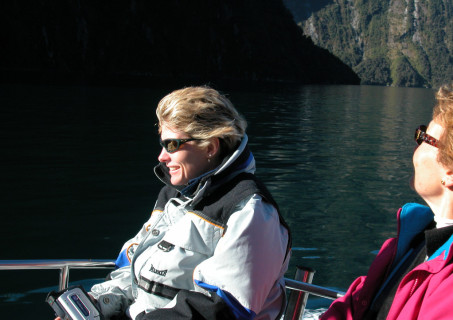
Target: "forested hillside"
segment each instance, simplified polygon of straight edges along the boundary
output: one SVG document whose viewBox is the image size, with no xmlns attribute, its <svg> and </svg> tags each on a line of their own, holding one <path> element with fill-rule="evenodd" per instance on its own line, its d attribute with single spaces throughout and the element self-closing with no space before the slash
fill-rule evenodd
<svg viewBox="0 0 453 320">
<path fill-rule="evenodd" d="M 164 81 L 188 84 L 218 81 L 239 82 L 278 82 L 359 84 L 359 78 L 348 66 L 325 49 L 315 46 L 294 22 L 290 13 L 280 0 L 228 1 L 194 0 L 190 1 L 168 0 L 164 1 L 130 0 L 122 1 L 50 0 L 46 1 L 5 1 L 0 12 L 2 48 L 0 52 L 0 72 L 2 81 L 91 81 L 103 83 L 116 80 L 130 83 L 137 81 L 160 83 Z"/>
<path fill-rule="evenodd" d="M 371 84 L 416 87 L 435 87 L 453 79 L 453 0 L 326 0 L 321 2 L 316 0 L 284 0 L 285 5 L 292 11 L 294 18 L 307 35 L 311 37 L 315 44 L 327 49 L 353 68 L 359 76 L 363 84 Z"/>
</svg>

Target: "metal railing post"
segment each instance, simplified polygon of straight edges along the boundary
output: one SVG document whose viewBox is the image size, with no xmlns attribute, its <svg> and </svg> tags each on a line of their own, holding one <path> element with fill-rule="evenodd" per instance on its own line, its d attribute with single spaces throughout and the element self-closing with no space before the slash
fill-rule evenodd
<svg viewBox="0 0 453 320">
<path fill-rule="evenodd" d="M 302 291 L 296 291 L 292 290 L 289 296 L 288 303 L 285 313 L 284 319 L 296 320 L 300 319 L 301 315 L 303 315 L 307 301 L 309 293 Z M 295 277 L 294 279 L 298 281 L 302 281 L 302 282 L 311 284 L 314 276 L 315 270 L 313 269 L 301 266 L 297 266 Z"/>
<path fill-rule="evenodd" d="M 69 267 L 70 266 L 66 265 L 60 269 L 59 282 L 59 291 L 63 290 L 67 288 L 69 284 Z"/>
</svg>

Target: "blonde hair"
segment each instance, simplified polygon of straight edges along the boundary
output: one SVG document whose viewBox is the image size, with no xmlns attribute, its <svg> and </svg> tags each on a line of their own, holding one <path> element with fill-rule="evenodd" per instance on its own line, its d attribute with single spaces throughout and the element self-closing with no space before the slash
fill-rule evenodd
<svg viewBox="0 0 453 320">
<path fill-rule="evenodd" d="M 240 115 L 231 102 L 217 91 L 207 86 L 189 87 L 174 91 L 163 98 L 158 105 L 156 111 L 160 133 L 164 124 L 172 128 L 185 133 L 192 138 L 204 140 L 216 137 L 220 139 L 221 143 L 221 152 L 222 156 L 232 151 L 243 137 L 247 126 L 245 119 Z M 202 147 L 207 146 L 208 142 L 202 141 L 198 144 Z"/>
<path fill-rule="evenodd" d="M 437 102 L 433 110 L 433 119 L 441 124 L 444 129 L 443 133 L 439 140 L 439 154 L 438 159 L 445 167 L 453 169 L 453 83 L 451 84 L 442 86 L 436 94 L 436 98 Z"/>
</svg>

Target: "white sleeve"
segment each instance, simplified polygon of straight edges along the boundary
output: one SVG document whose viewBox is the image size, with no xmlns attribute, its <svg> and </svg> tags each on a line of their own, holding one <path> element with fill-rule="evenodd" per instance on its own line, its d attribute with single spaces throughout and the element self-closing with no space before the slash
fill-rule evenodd
<svg viewBox="0 0 453 320">
<path fill-rule="evenodd" d="M 114 271 L 110 274 L 113 279 L 94 285 L 91 289 L 90 293 L 98 302 L 98 304 L 104 317 L 108 319 L 113 316 L 118 316 L 123 314 L 127 308 L 133 301 L 131 282 L 131 269 L 129 265 L 125 267 L 121 268 Z"/>
<path fill-rule="evenodd" d="M 227 229 L 224 235 L 219 241 L 213 256 L 197 266 L 194 272 L 195 284 L 204 283 L 230 293 L 243 307 L 257 314 L 269 303 L 270 296 L 274 295 L 274 299 L 283 299 L 279 295 L 284 274 L 286 270 L 289 257 L 286 257 L 287 247 L 289 238 L 287 230 L 280 223 L 278 212 L 272 205 L 266 202 L 258 195 L 254 195 L 244 203 L 240 209 L 231 215 L 227 223 Z M 200 291 L 204 290 L 196 287 Z"/>
</svg>

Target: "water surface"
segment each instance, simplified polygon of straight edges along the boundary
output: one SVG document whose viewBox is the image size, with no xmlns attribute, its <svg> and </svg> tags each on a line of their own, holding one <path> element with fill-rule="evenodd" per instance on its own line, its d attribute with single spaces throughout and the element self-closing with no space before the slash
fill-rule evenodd
<svg viewBox="0 0 453 320">
<path fill-rule="evenodd" d="M 248 133 L 251 149 L 257 161 L 257 174 L 272 192 L 292 230 L 293 238 L 293 255 L 287 276 L 292 278 L 297 264 L 316 269 L 313 283 L 344 290 L 354 278 L 365 273 L 381 243 L 396 232 L 395 212 L 403 203 L 422 201 L 408 186 L 412 171 L 413 134 L 416 127 L 429 122 L 434 101 L 432 89 L 420 89 L 362 86 L 298 86 L 284 88 L 222 89 L 249 121 Z M 159 152 L 155 123 L 155 107 L 159 99 L 174 88 L 140 88 L 1 85 L 0 89 L 1 119 L 1 210 L 2 214 L 1 235 L 3 247 L 0 259 L 78 258 L 114 259 L 123 242 L 135 234 L 150 213 L 161 185 L 152 172 Z M 33 310 L 37 318 L 49 318 L 53 314 L 43 301 L 47 292 L 57 285 L 58 271 L 1 271 L 0 307 L 3 313 L 23 318 Z M 105 270 L 90 275 L 83 271 L 73 271 L 73 280 L 105 276 Z M 329 305 L 327 300 L 310 299 L 312 308 Z"/>
</svg>

